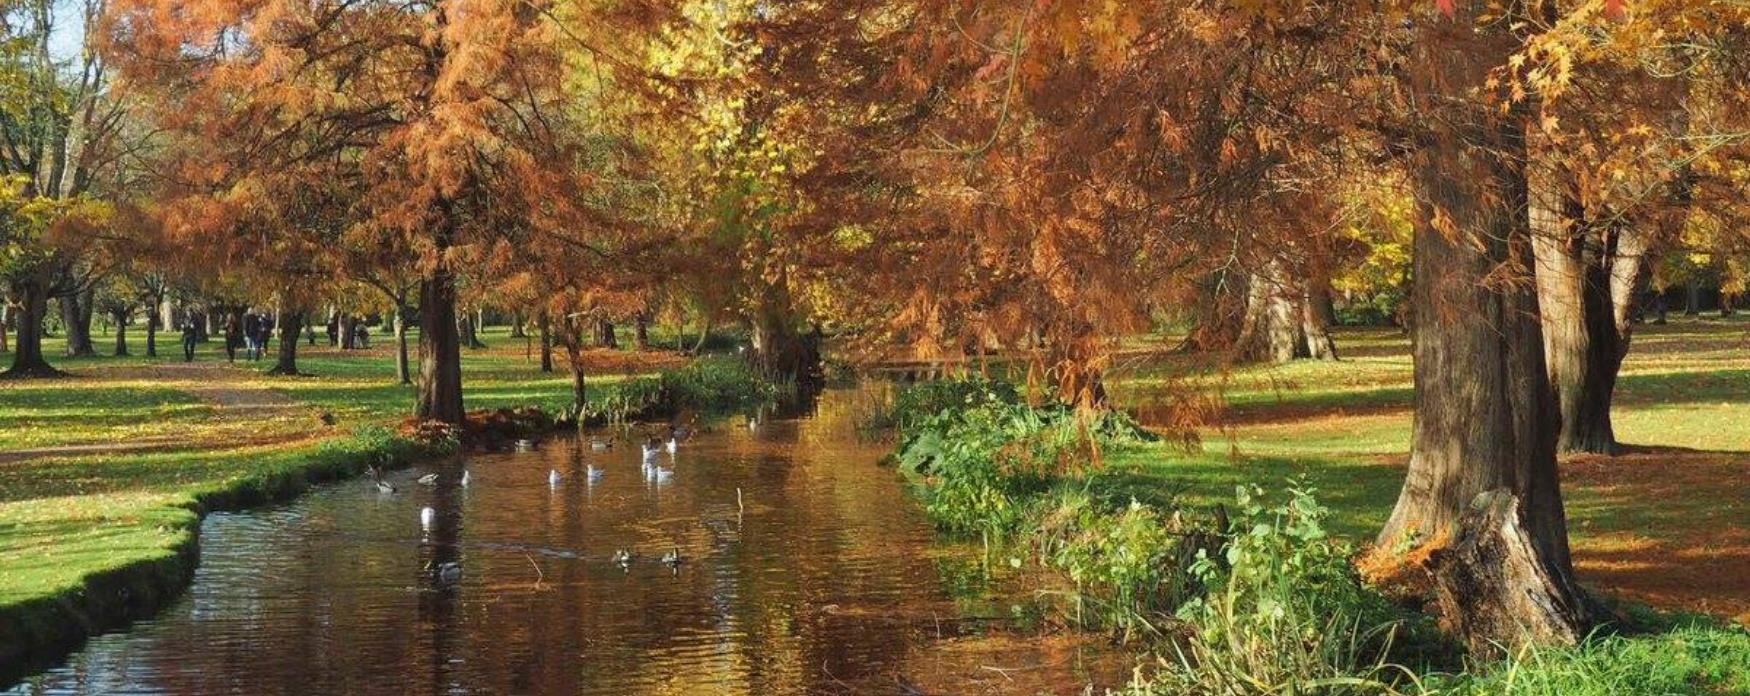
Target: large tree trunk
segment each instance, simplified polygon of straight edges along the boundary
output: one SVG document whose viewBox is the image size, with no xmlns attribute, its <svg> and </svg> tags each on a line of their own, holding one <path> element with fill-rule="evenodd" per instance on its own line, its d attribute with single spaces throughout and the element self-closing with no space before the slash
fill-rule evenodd
<svg viewBox="0 0 1750 696">
<path fill-rule="evenodd" d="M 49 284 L 44 278 L 26 278 L 13 284 L 13 295 L 18 305 L 14 351 L 12 365 L 2 376 L 13 378 L 54 377 L 64 374 L 51 366 L 44 357 L 42 350 L 43 326 L 48 310 Z"/>
<path fill-rule="evenodd" d="M 338 319 L 338 331 L 341 350 L 350 350 L 356 348 L 356 333 L 357 323 L 351 314 L 342 314 Z"/>
<path fill-rule="evenodd" d="M 799 332 L 795 326 L 793 318 L 783 302 L 766 302 L 754 312 L 752 346 L 749 358 L 758 371 L 769 380 L 781 382 L 791 380 L 803 385 L 819 384 L 820 370 L 820 359 L 817 345 Z"/>
<path fill-rule="evenodd" d="M 62 317 L 66 339 L 65 356 L 70 357 L 87 357 L 97 355 L 91 337 L 91 323 L 92 313 L 90 305 L 92 299 L 89 292 L 79 292 L 66 295 L 60 298 Z"/>
<path fill-rule="evenodd" d="M 539 317 L 538 322 L 540 349 L 540 371 L 544 373 L 550 373 L 554 372 L 553 359 L 553 339 L 551 333 L 551 320 L 546 312 L 542 312 Z"/>
<path fill-rule="evenodd" d="M 1565 643 L 1583 636 L 1592 620 L 1574 584 L 1555 456 L 1557 426 L 1543 348 L 1535 286 L 1501 277 L 1503 272 L 1528 273 L 1535 269 L 1527 209 L 1525 128 L 1528 106 L 1523 103 L 1505 115 L 1485 96 L 1491 72 L 1515 50 L 1516 42 L 1502 27 L 1475 28 L 1485 0 L 1468 0 L 1456 20 L 1425 22 L 1407 80 L 1414 102 L 1437 111 L 1416 116 L 1430 126 L 1410 166 L 1416 193 L 1413 303 L 1418 318 L 1413 333 L 1415 415 L 1409 465 L 1397 504 L 1378 541 L 1390 549 L 1406 540 L 1444 544 L 1469 533 L 1460 520 L 1483 493 L 1504 490 L 1517 499 L 1512 515 L 1530 541 L 1529 551 L 1546 576 L 1557 579 L 1542 604 L 1564 607 L 1562 625 L 1530 635 L 1462 617 L 1447 617 L 1472 645 L 1489 639 L 1510 646 L 1558 632 Z M 1437 579 L 1468 569 L 1435 567 Z M 1445 556 L 1450 563 L 1464 564 L 1466 555 Z"/>
<path fill-rule="evenodd" d="M 397 307 L 393 328 L 397 345 L 396 362 L 397 378 L 400 384 L 411 384 L 412 380 L 409 362 L 409 355 L 407 335 L 407 325 L 410 309 L 405 307 Z"/>
<path fill-rule="evenodd" d="M 1290 277 L 1281 259 L 1270 259 L 1250 280 L 1247 297 L 1246 319 L 1237 344 L 1239 359 L 1249 361 L 1260 360 L 1286 364 L 1298 357 L 1308 357 L 1309 340 L 1304 332 L 1305 320 L 1301 291 Z"/>
<path fill-rule="evenodd" d="M 648 329 L 649 319 L 645 314 L 640 314 L 635 317 L 635 348 L 639 351 L 644 351 L 649 349 L 649 338 Z"/>
<path fill-rule="evenodd" d="M 1335 324 L 1330 277 L 1323 274 L 1307 279 L 1306 288 L 1301 300 L 1302 312 L 1302 333 L 1305 337 L 1307 357 L 1317 360 L 1337 360 L 1339 355 L 1330 329 Z"/>
<path fill-rule="evenodd" d="M 115 325 L 115 333 L 113 351 L 113 357 L 126 357 L 130 355 L 126 337 L 126 328 L 131 310 L 115 310 L 110 313 L 111 318 Z"/>
<path fill-rule="evenodd" d="M 616 328 L 612 321 L 605 320 L 599 320 L 596 326 L 596 344 L 601 347 L 618 349 Z"/>
<path fill-rule="evenodd" d="M 277 330 L 279 346 L 276 364 L 267 374 L 274 375 L 296 376 L 302 374 L 297 367 L 297 353 L 304 314 L 298 311 L 283 310 L 279 312 Z"/>
<path fill-rule="evenodd" d="M 457 329 L 456 294 L 454 278 L 447 269 L 437 269 L 423 278 L 420 285 L 420 314 L 421 332 L 419 339 L 420 372 L 415 410 L 415 417 L 460 425 L 463 418 L 462 379 L 460 365 L 460 339 Z"/>
<path fill-rule="evenodd" d="M 478 327 L 473 315 L 465 313 L 459 316 L 458 325 L 459 338 L 463 346 L 473 350 L 487 347 L 480 339 L 478 335 Z"/>
<path fill-rule="evenodd" d="M 146 357 L 157 358 L 157 335 L 159 328 L 160 317 L 157 310 L 159 303 L 157 299 L 152 299 L 145 304 Z"/>
<path fill-rule="evenodd" d="M 9 352 L 10 348 L 8 338 L 10 323 L 14 314 L 11 305 L 4 300 L 0 298 L 0 353 Z"/>
</svg>

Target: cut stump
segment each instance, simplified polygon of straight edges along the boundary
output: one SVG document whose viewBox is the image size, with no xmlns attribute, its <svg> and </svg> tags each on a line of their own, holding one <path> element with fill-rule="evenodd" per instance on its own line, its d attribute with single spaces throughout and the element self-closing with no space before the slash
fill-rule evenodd
<svg viewBox="0 0 1750 696">
<path fill-rule="evenodd" d="M 1529 643 L 1541 645 L 1573 645 L 1583 638 L 1594 623 L 1594 613 L 1582 590 L 1576 585 L 1570 569 L 1555 566 L 1540 549 L 1525 526 L 1519 498 L 1505 488 L 1479 494 L 1460 521 L 1457 536 L 1450 545 L 1430 555 L 1427 564 L 1435 580 L 1438 605 L 1448 630 L 1466 643 L 1473 656 L 1490 657 Z"/>
</svg>

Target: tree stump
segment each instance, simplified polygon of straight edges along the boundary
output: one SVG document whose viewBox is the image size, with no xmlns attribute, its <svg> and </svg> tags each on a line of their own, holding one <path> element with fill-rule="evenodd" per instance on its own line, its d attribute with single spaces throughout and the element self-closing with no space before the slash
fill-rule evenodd
<svg viewBox="0 0 1750 696">
<path fill-rule="evenodd" d="M 1481 657 L 1495 656 L 1527 643 L 1546 645 L 1573 645 L 1583 638 L 1595 621 L 1589 603 L 1567 568 L 1553 568 L 1524 525 L 1520 499 L 1505 488 L 1479 494 L 1460 521 L 1457 536 L 1449 546 L 1431 554 L 1427 563 L 1436 583 L 1437 601 L 1448 630 L 1466 643 L 1472 654 Z"/>
</svg>

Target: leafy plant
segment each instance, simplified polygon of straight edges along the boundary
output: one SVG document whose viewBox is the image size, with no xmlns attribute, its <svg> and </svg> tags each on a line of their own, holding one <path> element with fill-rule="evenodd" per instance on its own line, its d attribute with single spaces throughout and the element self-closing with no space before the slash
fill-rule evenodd
<svg viewBox="0 0 1750 696">
<path fill-rule="evenodd" d="M 1174 650 L 1174 662 L 1150 683 L 1133 685 L 1137 693 L 1304 694 L 1392 694 L 1423 689 L 1414 671 L 1389 661 L 1396 640 L 1415 627 L 1381 595 L 1364 585 L 1350 562 L 1351 548 L 1330 538 L 1324 526 L 1329 513 L 1305 486 L 1291 483 L 1287 500 L 1270 506 L 1259 487 L 1240 487 L 1223 554 L 1200 553 L 1190 572 L 1208 589 L 1204 596 L 1188 601 L 1179 613 L 1190 634 Z"/>
</svg>

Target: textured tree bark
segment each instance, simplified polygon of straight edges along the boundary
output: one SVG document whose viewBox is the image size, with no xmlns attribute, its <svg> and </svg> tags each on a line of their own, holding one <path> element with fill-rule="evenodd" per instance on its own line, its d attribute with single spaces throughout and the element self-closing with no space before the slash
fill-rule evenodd
<svg viewBox="0 0 1750 696">
<path fill-rule="evenodd" d="M 513 338 L 527 338 L 524 326 L 525 321 L 523 316 L 520 313 L 512 315 L 508 337 Z"/>
<path fill-rule="evenodd" d="M 540 349 L 540 370 L 544 373 L 550 373 L 554 372 L 553 357 L 553 339 L 551 333 L 551 321 L 547 313 L 541 312 L 538 321 L 538 326 Z"/>
<path fill-rule="evenodd" d="M 126 337 L 127 329 L 127 322 L 132 310 L 114 310 L 109 314 L 116 328 L 112 356 L 117 357 L 126 357 L 130 355 Z"/>
<path fill-rule="evenodd" d="M 1303 322 L 1302 333 L 1305 337 L 1307 357 L 1317 360 L 1338 360 L 1337 348 L 1330 331 L 1335 322 L 1330 289 L 1331 280 L 1328 276 L 1320 275 L 1307 279 L 1305 292 L 1301 300 Z"/>
<path fill-rule="evenodd" d="M 1532 560 L 1554 581 L 1547 604 L 1569 608 L 1568 622 L 1583 627 L 1589 620 L 1573 577 L 1555 455 L 1554 399 L 1546 368 L 1535 285 L 1520 279 L 1535 271 L 1528 208 L 1525 132 L 1530 107 L 1522 102 L 1507 114 L 1476 94 L 1487 93 L 1491 71 L 1513 53 L 1518 42 L 1501 27 L 1477 28 L 1476 16 L 1485 9 L 1484 0 L 1468 0 L 1456 21 L 1425 23 L 1406 81 L 1414 102 L 1439 111 L 1418 115 L 1428 126 L 1410 163 L 1411 180 L 1417 191 L 1413 250 L 1415 283 L 1411 298 L 1417 317 L 1413 331 L 1415 415 L 1409 465 L 1399 499 L 1378 540 L 1387 549 L 1407 540 L 1444 545 L 1465 536 L 1462 518 L 1482 493 L 1504 489 L 1517 499 L 1515 508 Z M 1472 642 L 1489 639 L 1513 646 L 1532 636 L 1464 616 L 1447 617 Z M 1445 572 L 1484 572 L 1459 554 Z"/>
<path fill-rule="evenodd" d="M 278 354 L 275 366 L 267 373 L 271 375 L 296 376 L 302 374 L 297 367 L 297 352 L 304 315 L 302 312 L 290 311 L 280 311 L 278 319 L 277 333 L 278 343 Z"/>
<path fill-rule="evenodd" d="M 616 328 L 612 322 L 606 319 L 597 321 L 596 328 L 596 335 L 595 342 L 599 347 L 612 348 L 618 348 Z"/>
<path fill-rule="evenodd" d="M 91 325 L 92 311 L 90 305 L 92 297 L 86 292 L 67 294 L 59 299 L 66 338 L 65 356 L 70 357 L 88 357 L 97 355 L 91 337 Z"/>
<path fill-rule="evenodd" d="M 486 346 L 479 338 L 474 318 L 470 315 L 464 314 L 459 318 L 459 337 L 463 345 L 471 349 L 485 348 Z"/>
<path fill-rule="evenodd" d="M 145 309 L 146 357 L 157 357 L 157 334 L 159 327 L 159 317 L 156 310 L 158 303 L 155 299 L 146 303 Z"/>
<path fill-rule="evenodd" d="M 340 346 L 342 350 L 350 350 L 356 348 L 356 330 L 357 324 L 351 314 L 343 314 L 339 317 L 338 328 Z"/>
<path fill-rule="evenodd" d="M 460 424 L 463 418 L 463 401 L 460 362 L 460 339 L 457 330 L 456 295 L 454 278 L 448 270 L 440 268 L 427 274 L 420 282 L 420 333 L 418 347 L 420 370 L 414 414 L 417 418 Z"/>
<path fill-rule="evenodd" d="M 15 349 L 11 367 L 2 375 L 9 378 L 55 377 L 64 375 L 46 361 L 42 351 L 43 323 L 47 315 L 47 304 L 49 293 L 48 281 L 40 276 L 16 281 L 12 286 L 13 296 L 18 304 L 15 338 Z"/>
<path fill-rule="evenodd" d="M 1239 356 L 1241 360 L 1286 363 L 1298 357 L 1308 357 L 1310 341 L 1304 332 L 1305 320 L 1301 290 L 1288 275 L 1281 261 L 1273 258 L 1258 272 L 1253 274 L 1248 288 L 1246 319 L 1238 344 Z"/>
<path fill-rule="evenodd" d="M 649 319 L 645 314 L 640 314 L 635 317 L 635 348 L 639 351 L 644 351 L 649 349 L 649 338 L 648 329 Z"/>
<path fill-rule="evenodd" d="M 1428 563 L 1435 578 L 1437 602 L 1451 632 L 1466 639 L 1471 656 L 1488 659 L 1502 657 L 1503 648 L 1526 642 L 1547 645 L 1575 645 L 1584 637 L 1592 612 L 1571 576 L 1555 573 L 1542 561 L 1534 536 L 1521 521 L 1521 502 L 1504 487 L 1480 495 L 1459 523 L 1460 534 L 1450 545 L 1431 554 Z M 1519 643 L 1503 643 L 1491 638 L 1499 636 L 1520 636 Z"/>
<path fill-rule="evenodd" d="M 10 321 L 12 321 L 14 313 L 10 304 L 5 299 L 0 299 L 0 353 L 10 352 L 9 339 Z"/>
<path fill-rule="evenodd" d="M 1640 259 L 1618 259 L 1618 229 L 1593 227 L 1573 188 L 1571 179 L 1564 172 L 1531 175 L 1531 221 L 1537 264 L 1537 279 L 1547 369 L 1556 391 L 1560 428 L 1557 451 L 1614 454 L 1619 450 L 1610 420 L 1610 408 L 1617 375 L 1627 347 L 1626 336 L 1616 320 L 1617 302 L 1612 296 L 1617 263 L 1639 264 Z"/>
<path fill-rule="evenodd" d="M 400 384 L 412 384 L 407 336 L 407 323 L 410 313 L 410 309 L 405 307 L 397 307 L 393 327 L 397 348 L 396 359 L 397 379 Z"/>
</svg>

